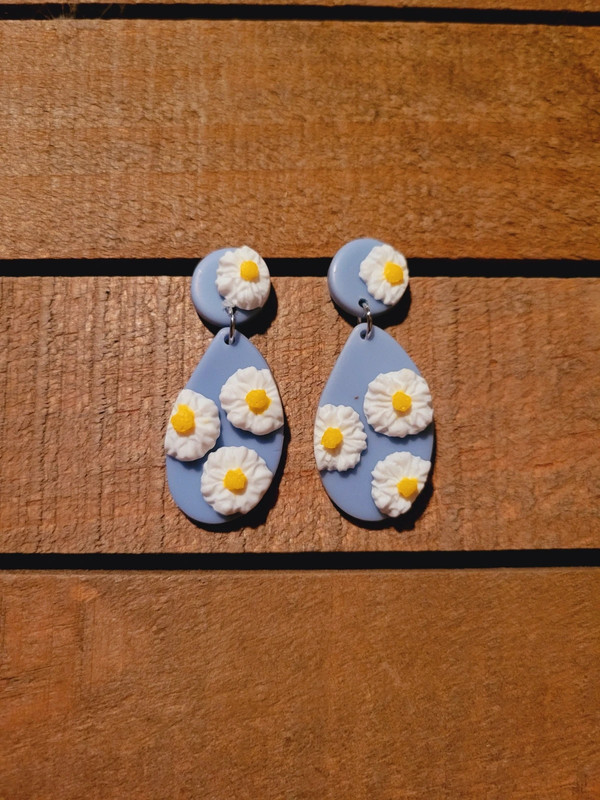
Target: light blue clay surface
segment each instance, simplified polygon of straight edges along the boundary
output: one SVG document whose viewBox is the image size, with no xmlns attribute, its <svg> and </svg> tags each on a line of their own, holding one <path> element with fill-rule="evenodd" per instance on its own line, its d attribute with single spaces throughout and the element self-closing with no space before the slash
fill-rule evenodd
<svg viewBox="0 0 600 800">
<path fill-rule="evenodd" d="M 390 310 L 391 306 L 377 300 L 368 292 L 366 283 L 359 277 L 359 270 L 360 264 L 373 248 L 386 243 L 379 240 L 368 238 L 362 238 L 348 242 L 336 253 L 331 262 L 328 272 L 328 283 L 330 293 L 335 303 L 346 312 L 360 318 L 366 317 L 364 310 L 358 302 L 362 297 L 368 302 L 372 315 L 376 316 Z"/>
<path fill-rule="evenodd" d="M 228 420 L 219 402 L 219 395 L 224 382 L 239 369 L 254 365 L 257 369 L 269 369 L 266 361 L 253 344 L 237 330 L 233 344 L 225 344 L 230 329 L 224 328 L 218 332 L 184 388 L 191 389 L 213 400 L 219 408 L 221 431 L 214 450 L 224 446 L 244 446 L 254 450 L 263 458 L 272 473 L 276 472 L 281 456 L 284 436 L 283 427 L 265 436 L 258 436 L 234 427 Z M 170 456 L 166 456 L 166 469 L 169 488 L 174 501 L 185 514 L 201 523 L 213 525 L 236 519 L 236 515 L 226 516 L 217 513 L 202 497 L 200 484 L 203 467 L 208 454 L 201 459 L 189 462 L 180 461 Z"/>
<path fill-rule="evenodd" d="M 407 451 L 431 462 L 434 440 L 433 423 L 420 433 L 401 438 L 376 433 L 367 422 L 363 409 L 364 398 L 369 384 L 378 374 L 408 368 L 420 374 L 419 370 L 396 340 L 377 326 L 373 327 L 371 339 L 362 338 L 368 327 L 363 322 L 354 328 L 339 356 L 319 400 L 319 407 L 327 404 L 351 406 L 358 413 L 367 435 L 367 448 L 362 454 L 361 459 L 355 468 L 343 472 L 322 470 L 320 474 L 324 486 L 332 501 L 343 511 L 354 518 L 365 521 L 376 521 L 389 518 L 378 510 L 371 496 L 371 473 L 377 462 L 397 451 Z"/>
<path fill-rule="evenodd" d="M 191 287 L 191 294 L 194 305 L 200 317 L 205 321 L 213 325 L 221 327 L 229 325 L 230 319 L 229 314 L 224 305 L 224 299 L 218 292 L 216 286 L 216 274 L 219 260 L 224 253 L 239 248 L 235 247 L 226 247 L 212 252 L 198 263 L 192 276 Z M 237 309 L 235 316 L 236 326 L 241 326 L 261 311 L 262 306 L 255 309 L 249 310 Z"/>
</svg>

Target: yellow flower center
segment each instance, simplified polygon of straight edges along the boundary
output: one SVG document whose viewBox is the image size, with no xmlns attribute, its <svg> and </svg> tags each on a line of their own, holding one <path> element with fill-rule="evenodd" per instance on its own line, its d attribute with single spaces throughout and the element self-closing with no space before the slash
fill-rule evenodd
<svg viewBox="0 0 600 800">
<path fill-rule="evenodd" d="M 343 435 L 340 429 L 335 427 L 328 427 L 323 434 L 321 439 L 321 443 L 324 448 L 331 451 L 336 449 L 343 443 Z"/>
<path fill-rule="evenodd" d="M 408 412 L 411 408 L 412 402 L 411 397 L 402 391 L 396 391 L 392 398 L 392 403 L 394 410 L 400 413 L 404 413 Z"/>
<path fill-rule="evenodd" d="M 387 281 L 392 285 L 397 285 L 402 283 L 404 279 L 404 273 L 402 267 L 394 262 L 389 261 L 385 263 L 383 274 L 386 281 Z"/>
<path fill-rule="evenodd" d="M 250 410 L 256 415 L 264 413 L 271 404 L 271 400 L 264 389 L 255 389 L 248 392 L 245 399 Z"/>
<path fill-rule="evenodd" d="M 259 276 L 259 270 L 258 266 L 254 261 L 250 260 L 246 260 L 241 263 L 240 268 L 240 277 L 244 280 L 250 282 L 254 282 L 258 280 Z"/>
<path fill-rule="evenodd" d="M 177 411 L 171 418 L 171 423 L 178 434 L 184 436 L 193 433 L 195 429 L 195 417 L 194 412 L 187 404 L 179 404 Z"/>
<path fill-rule="evenodd" d="M 240 493 L 244 491 L 247 485 L 247 478 L 241 468 L 228 470 L 223 479 L 223 484 L 226 489 L 233 493 Z"/>
<path fill-rule="evenodd" d="M 417 479 L 413 478 L 403 477 L 397 484 L 397 489 L 399 494 L 406 499 L 410 498 L 414 495 L 418 488 L 418 483 Z"/>
</svg>

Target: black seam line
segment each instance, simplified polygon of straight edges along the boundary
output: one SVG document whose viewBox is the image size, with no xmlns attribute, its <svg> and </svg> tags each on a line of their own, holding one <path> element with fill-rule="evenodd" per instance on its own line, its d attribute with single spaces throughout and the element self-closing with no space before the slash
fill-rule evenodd
<svg viewBox="0 0 600 800">
<path fill-rule="evenodd" d="M 172 20 L 195 19 L 237 19 L 266 21 L 275 20 L 313 20 L 381 22 L 424 22 L 523 25 L 538 25 L 595 27 L 600 25 L 600 11 L 564 11 L 505 9 L 432 8 L 412 7 L 397 8 L 380 6 L 366 7 L 351 5 L 331 6 L 309 5 L 262 5 L 158 3 L 105 4 L 85 3 L 64 4 L 54 3 L 27 5 L 0 4 L 0 19 L 8 20 L 93 19 L 151 19 Z"/>
<path fill-rule="evenodd" d="M 495 278 L 518 277 L 567 278 L 600 277 L 600 260 L 579 260 L 569 259 L 557 260 L 535 259 L 439 259 L 409 258 L 409 265 L 412 277 L 480 277 Z M 190 277 L 199 259 L 42 259 L 0 260 L 0 277 L 55 277 L 122 276 L 127 277 L 160 275 Z M 266 258 L 272 276 L 295 276 L 326 277 L 331 258 Z"/>
<path fill-rule="evenodd" d="M 317 553 L 255 554 L 171 554 L 0 554 L 0 571 L 80 570 L 87 571 L 311 571 L 416 570 L 480 570 L 499 569 L 600 567 L 600 548 L 590 549 L 568 549 L 487 551 L 453 551 Z"/>
</svg>

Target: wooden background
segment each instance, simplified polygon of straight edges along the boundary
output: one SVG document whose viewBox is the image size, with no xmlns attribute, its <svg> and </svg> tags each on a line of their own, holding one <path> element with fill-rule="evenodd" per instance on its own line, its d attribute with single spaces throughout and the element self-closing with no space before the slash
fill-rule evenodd
<svg viewBox="0 0 600 800">
<path fill-rule="evenodd" d="M 599 594 L 600 240 L 600 3 L 595 0 L 452 0 L 238 3 L 51 6 L 17 1 L 0 5 L 0 665 L 0 798 L 161 798 L 295 800 L 521 799 L 600 798 L 600 613 Z M 405 252 L 411 267 L 411 294 L 387 327 L 415 360 L 433 388 L 438 448 L 432 481 L 414 514 L 396 524 L 368 529 L 339 516 L 323 491 L 312 460 L 312 423 L 320 391 L 351 328 L 329 301 L 325 278 L 328 261 L 344 242 L 365 234 L 388 240 Z M 241 527 L 204 531 L 177 512 L 165 484 L 162 442 L 167 410 L 212 338 L 192 309 L 188 287 L 195 262 L 213 248 L 243 243 L 257 247 L 273 269 L 274 298 L 252 337 L 276 374 L 288 418 L 284 469 L 262 506 Z"/>
</svg>

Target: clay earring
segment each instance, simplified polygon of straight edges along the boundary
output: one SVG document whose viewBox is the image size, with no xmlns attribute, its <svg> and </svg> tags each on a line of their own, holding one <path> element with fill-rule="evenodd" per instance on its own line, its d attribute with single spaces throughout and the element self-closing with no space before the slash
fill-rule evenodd
<svg viewBox="0 0 600 800">
<path fill-rule="evenodd" d="M 192 276 L 191 296 L 199 317 L 212 325 L 221 326 L 185 387 L 176 399 L 169 417 L 165 439 L 167 479 L 172 497 L 181 510 L 191 518 L 205 524 L 220 524 L 247 513 L 258 504 L 269 487 L 279 464 L 282 452 L 284 415 L 279 392 L 266 361 L 256 348 L 237 328 L 254 317 L 266 303 L 271 287 L 269 270 L 260 255 L 247 246 L 237 248 L 225 248 L 212 252 L 198 263 Z"/>
<path fill-rule="evenodd" d="M 320 398 L 314 429 L 314 452 L 323 485 L 333 502 L 345 513 L 359 520 L 370 522 L 398 516 L 408 511 L 423 488 L 430 470 L 434 439 L 432 401 L 428 385 L 413 362 L 395 339 L 373 324 L 373 318 L 397 304 L 408 286 L 409 271 L 403 254 L 379 240 L 362 238 L 349 242 L 335 254 L 328 271 L 328 283 L 332 300 L 344 311 L 358 318 L 359 322 L 350 335 L 336 362 Z"/>
</svg>

